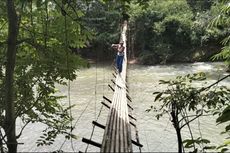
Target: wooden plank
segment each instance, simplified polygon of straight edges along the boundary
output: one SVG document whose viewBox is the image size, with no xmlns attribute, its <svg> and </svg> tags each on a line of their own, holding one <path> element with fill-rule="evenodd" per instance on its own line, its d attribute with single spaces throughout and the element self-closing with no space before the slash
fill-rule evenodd
<svg viewBox="0 0 230 153">
<path fill-rule="evenodd" d="M 133 117 L 133 116 L 129 114 L 128 116 L 136 121 L 137 119 Z"/>
<path fill-rule="evenodd" d="M 106 97 L 104 95 L 103 97 L 104 99 L 111 103 L 112 103 L 112 101 Z"/>
<path fill-rule="evenodd" d="M 115 91 L 111 85 L 109 83 L 108 85 L 113 92 Z"/>
<path fill-rule="evenodd" d="M 114 147 L 115 145 L 115 149 L 114 152 L 119 152 L 120 144 L 119 136 L 120 130 L 119 126 L 120 124 L 121 118 L 121 114 L 119 108 L 120 110 L 120 107 L 121 103 L 119 102 L 117 102 L 117 109 L 116 107 L 117 111 L 117 122 L 114 124 L 116 124 L 115 128 L 116 126 L 116 130 L 113 131 L 117 131 L 113 133 L 115 133 L 114 137 L 115 141 L 113 142 L 115 142 Z M 120 98 L 121 94 L 120 93 L 118 98 Z"/>
<path fill-rule="evenodd" d="M 106 103 L 102 102 L 100 103 L 102 104 L 109 109 L 110 109 L 110 105 L 109 107 Z"/>
<path fill-rule="evenodd" d="M 143 147 L 143 145 L 138 142 L 137 142 L 133 140 L 132 139 L 132 143 L 139 147 Z"/>
<path fill-rule="evenodd" d="M 118 114 L 116 106 L 120 103 L 116 102 L 118 103 L 115 103 L 114 114 L 114 122 L 112 124 L 112 129 L 111 133 L 112 133 L 110 141 L 111 141 L 111 145 L 110 152 L 114 152 L 115 151 L 116 143 L 116 137 L 115 139 L 117 131 L 116 126 L 116 125 L 118 121 Z"/>
<path fill-rule="evenodd" d="M 92 121 L 92 125 L 93 123 L 94 125 L 99 127 L 103 129 L 105 129 L 105 126 L 95 121 Z"/>
<path fill-rule="evenodd" d="M 84 142 L 95 146 L 101 148 L 103 146 L 99 143 L 91 140 L 90 139 L 82 138 L 83 143 Z"/>
<path fill-rule="evenodd" d="M 129 117 L 133 118 L 128 112 L 128 107 L 133 108 L 127 103 L 127 99 L 132 99 L 128 96 L 127 91 L 128 93 L 126 82 L 126 71 L 127 67 L 126 48 L 126 28 L 127 24 L 123 27 L 123 31 L 120 39 L 124 41 L 125 51 L 123 52 L 125 52 L 123 64 L 123 68 L 121 73 L 116 75 L 113 73 L 114 77 L 116 77 L 115 81 L 111 80 L 115 85 L 115 87 L 110 89 L 114 90 L 114 93 L 109 113 L 107 120 L 103 138 L 101 152 L 132 152 L 131 130 L 130 125 Z M 105 99 L 110 102 L 106 97 L 102 97 Z"/>
<path fill-rule="evenodd" d="M 128 152 L 127 145 L 128 147 L 127 141 L 128 143 L 127 138 L 127 132 L 129 131 L 126 131 L 127 127 L 126 129 L 127 124 L 126 121 L 127 123 L 125 116 L 126 112 L 125 114 L 126 109 L 124 108 L 128 106 L 126 104 L 125 106 L 126 100 L 125 94 L 123 94 L 123 104 L 122 109 L 123 107 L 123 113 L 122 111 L 123 115 L 123 120 L 122 118 L 123 122 L 122 121 L 123 125 L 122 123 L 122 129 L 123 129 L 121 133 L 122 133 L 123 137 L 123 142 L 122 143 L 123 149 L 122 147 L 122 152 Z"/>
</svg>

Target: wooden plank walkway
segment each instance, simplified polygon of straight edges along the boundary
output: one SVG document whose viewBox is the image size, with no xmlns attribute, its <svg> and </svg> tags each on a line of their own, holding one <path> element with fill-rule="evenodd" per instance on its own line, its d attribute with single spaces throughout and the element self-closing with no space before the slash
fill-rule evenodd
<svg viewBox="0 0 230 153">
<path fill-rule="evenodd" d="M 130 125 L 127 99 L 126 80 L 127 61 L 126 50 L 126 40 L 127 22 L 124 22 L 122 30 L 121 38 L 124 42 L 125 49 L 124 52 L 125 53 L 124 58 L 122 72 L 117 74 L 116 77 L 114 92 L 112 102 L 107 120 L 102 143 L 101 152 L 132 152 L 131 128 Z"/>
</svg>

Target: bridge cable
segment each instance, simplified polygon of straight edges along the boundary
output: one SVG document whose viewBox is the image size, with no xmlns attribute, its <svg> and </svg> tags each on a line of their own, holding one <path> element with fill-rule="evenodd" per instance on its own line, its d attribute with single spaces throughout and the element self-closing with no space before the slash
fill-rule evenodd
<svg viewBox="0 0 230 153">
<path fill-rule="evenodd" d="M 70 111 L 71 124 L 71 128 L 70 133 L 72 135 L 73 128 L 72 117 L 71 99 L 69 98 L 71 97 L 70 90 L 71 85 L 70 80 L 70 70 L 69 59 L 68 44 L 68 37 L 67 33 L 68 35 L 67 31 L 68 33 L 67 28 L 67 20 L 66 15 L 64 16 L 65 26 L 64 24 L 65 28 L 65 41 L 66 57 L 66 61 L 68 73 L 68 78 L 69 76 L 68 83 L 68 99 Z M 74 138 L 70 137 L 71 143 L 71 147 L 74 152 L 75 152 L 75 150 L 73 144 L 73 139 Z"/>
<path fill-rule="evenodd" d="M 97 107 L 96 109 L 97 105 L 96 102 L 97 104 L 97 84 L 98 76 L 97 78 L 98 72 L 97 70 L 98 66 L 98 62 L 97 64 L 98 60 L 98 50 L 96 50 L 96 61 L 95 65 L 96 63 L 95 67 L 96 65 L 95 70 L 95 89 L 94 93 L 95 99 L 94 98 L 95 102 L 95 109 L 94 107 L 95 111 L 94 114 L 95 112 L 94 116 L 95 114 L 95 121 L 96 119 L 96 115 Z"/>
<path fill-rule="evenodd" d="M 64 37 L 65 41 L 66 59 L 66 63 L 68 76 L 68 103 L 70 110 L 69 108 L 70 118 L 70 122 L 71 126 L 70 133 L 72 135 L 73 128 L 72 115 L 72 110 L 71 106 L 72 106 L 71 102 L 71 98 L 69 97 L 71 97 L 70 90 L 71 85 L 70 80 L 70 70 L 69 59 L 68 44 L 67 25 L 67 20 L 65 11 L 62 11 L 62 15 L 64 16 L 64 35 L 65 33 Z M 71 143 L 71 147 L 74 152 L 75 152 L 74 146 L 73 145 L 73 141 L 72 137 L 70 137 Z M 66 137 L 65 140 L 61 146 L 59 150 L 61 150 L 61 149 L 65 143 L 66 141 Z M 63 7 L 63 2 L 62 5 Z"/>
<path fill-rule="evenodd" d="M 127 70 L 129 70 L 129 66 L 130 68 L 129 63 L 130 58 L 131 60 L 130 56 L 130 51 L 131 53 L 130 47 L 131 43 L 130 38 L 131 32 L 130 31 L 130 27 L 128 24 L 127 29 L 128 33 L 126 33 L 127 38 L 126 41 L 126 52 L 128 51 L 129 53 L 126 53 L 126 57 L 127 63 Z M 139 144 L 139 139 L 138 130 L 136 126 L 135 129 L 135 134 L 136 140 Z M 128 82 L 128 71 L 127 73 L 126 77 L 126 82 Z M 141 153 L 141 148 L 139 145 L 138 149 L 139 148 L 140 153 Z M 132 110 L 131 112 L 130 110 L 131 116 L 133 114 Z"/>
<path fill-rule="evenodd" d="M 91 133 L 90 138 L 89 140 L 93 140 L 92 139 L 96 125 L 93 124 L 93 128 Z M 102 105 L 99 111 L 99 113 L 95 121 L 97 121 L 99 117 L 101 114 L 103 107 L 103 105 Z M 87 152 L 89 145 L 88 143 L 87 146 L 85 150 L 85 153 Z"/>
<path fill-rule="evenodd" d="M 95 74 L 96 72 L 95 85 L 95 120 L 96 122 L 99 118 L 99 117 L 101 114 L 103 107 L 103 105 L 101 106 L 99 112 L 97 117 L 96 115 L 96 109 L 97 95 L 97 86 L 98 82 L 97 84 L 98 76 L 98 70 L 97 72 L 98 66 L 98 50 L 96 50 L 96 70 Z M 104 82 L 105 78 L 104 75 L 105 77 L 104 72 L 104 62 L 103 65 L 103 97 L 104 95 Z M 92 140 L 93 134 L 94 134 L 95 126 L 93 123 L 93 127 L 90 137 L 91 138 L 88 140 Z M 89 145 L 88 143 L 87 146 L 85 150 L 85 152 L 87 152 Z"/>
<path fill-rule="evenodd" d="M 65 41 L 66 57 L 66 62 L 68 73 L 68 78 L 69 76 L 68 83 L 68 102 L 70 110 L 69 109 L 70 113 L 71 123 L 71 127 L 70 134 L 72 135 L 73 128 L 72 117 L 72 111 L 71 104 L 72 106 L 70 96 L 71 96 L 70 93 L 70 85 L 71 87 L 70 78 L 70 70 L 69 59 L 68 44 L 68 38 L 67 31 L 68 33 L 67 28 L 67 19 L 65 13 L 64 15 L 64 23 L 65 33 L 64 31 L 65 35 Z M 73 141 L 72 137 L 70 137 L 71 143 L 71 147 L 74 152 L 75 152 L 74 146 L 73 145 Z"/>
<path fill-rule="evenodd" d="M 93 98 L 94 97 L 92 97 L 87 104 L 87 105 L 78 118 L 75 123 L 73 127 L 72 124 L 72 120 L 71 123 L 71 133 L 73 130 L 76 126 L 78 122 L 82 116 L 85 112 Z M 95 93 L 95 98 L 94 96 L 95 100 L 95 119 L 97 120 L 99 117 L 101 113 L 101 112 L 103 105 L 101 108 L 97 118 L 96 117 L 96 104 L 97 96 L 96 98 L 97 91 L 96 93 L 97 83 L 97 59 L 96 61 L 96 78 Z M 61 6 L 57 5 L 61 8 L 63 14 L 64 12 L 65 14 L 65 29 L 66 27 L 66 15 L 68 15 L 64 9 L 63 6 Z M 59 150 L 61 150 L 61 149 L 65 143 L 66 142 L 66 138 L 65 140 L 61 146 Z M 71 141 L 73 151 L 74 151 L 73 144 Z M 69 83 L 69 87 L 68 88 L 70 92 L 70 85 Z M 57 2 L 55 0 L 53 1 Z M 67 34 L 66 37 L 67 39 Z M 70 109 L 71 111 L 71 106 Z M 68 82 L 70 83 L 70 81 Z M 69 99 L 70 101 L 70 98 Z"/>
<path fill-rule="evenodd" d="M 72 130 L 71 128 L 71 132 L 76 126 L 80 119 L 83 115 L 87 109 L 89 105 L 92 101 L 94 97 L 92 97 L 88 102 L 86 106 L 77 119 L 74 124 Z M 65 139 L 65 140 L 61 146 L 59 150 L 62 150 L 60 149 L 64 146 L 64 142 L 65 143 L 67 139 Z"/>
</svg>

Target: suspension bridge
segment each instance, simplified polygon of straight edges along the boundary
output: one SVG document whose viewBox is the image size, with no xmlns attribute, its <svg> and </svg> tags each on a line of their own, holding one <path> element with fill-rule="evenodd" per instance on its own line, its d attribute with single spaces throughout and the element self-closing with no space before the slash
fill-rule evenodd
<svg viewBox="0 0 230 153">
<path fill-rule="evenodd" d="M 102 97 L 111 104 L 109 105 L 103 102 L 101 103 L 110 110 L 107 119 L 106 125 L 103 125 L 95 121 L 92 122 L 96 127 L 104 129 L 103 139 L 101 143 L 94 141 L 88 138 L 82 138 L 83 142 L 94 146 L 99 147 L 101 152 L 133 152 L 132 145 L 138 146 L 141 153 L 141 147 L 143 146 L 139 141 L 138 133 L 137 128 L 135 123 L 137 119 L 131 115 L 133 109 L 130 104 L 133 101 L 129 95 L 129 91 L 127 83 L 127 43 L 126 45 L 127 40 L 126 36 L 127 28 L 127 22 L 125 21 L 122 26 L 121 37 L 120 35 L 120 40 L 124 42 L 124 58 L 122 68 L 122 72 L 118 73 L 115 68 L 115 74 L 114 76 L 117 80 L 113 81 L 114 87 L 109 86 L 113 92 L 113 96 L 112 100 L 111 100 L 105 96 Z M 135 138 L 132 138 L 131 131 L 131 126 L 133 126 L 135 130 Z"/>
</svg>

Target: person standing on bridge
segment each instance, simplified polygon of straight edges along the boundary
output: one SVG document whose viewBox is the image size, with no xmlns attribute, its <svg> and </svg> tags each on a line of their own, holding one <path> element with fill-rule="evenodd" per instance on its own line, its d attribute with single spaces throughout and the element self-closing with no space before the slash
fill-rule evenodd
<svg viewBox="0 0 230 153">
<path fill-rule="evenodd" d="M 123 46 L 124 42 L 122 41 L 121 40 L 119 44 L 112 44 L 111 47 L 115 49 L 117 51 L 116 60 L 116 67 L 118 70 L 120 74 L 122 71 L 122 67 L 124 56 L 124 51 L 125 47 Z"/>
</svg>

